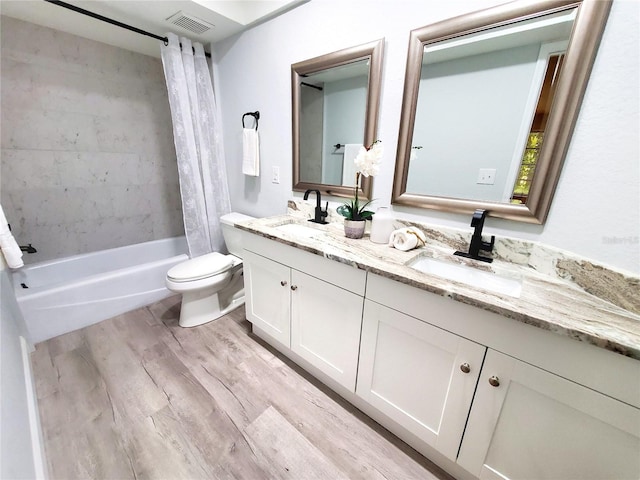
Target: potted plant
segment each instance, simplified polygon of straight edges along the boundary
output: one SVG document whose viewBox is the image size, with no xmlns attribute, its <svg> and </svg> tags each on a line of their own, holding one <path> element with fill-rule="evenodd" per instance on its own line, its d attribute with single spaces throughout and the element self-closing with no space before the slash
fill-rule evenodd
<svg viewBox="0 0 640 480">
<path fill-rule="evenodd" d="M 372 201 L 372 199 L 361 205 L 358 195 L 361 177 L 375 176 L 378 173 L 383 151 L 382 150 L 381 141 L 377 140 L 367 147 L 362 146 L 354 161 L 356 168 L 356 175 L 354 191 L 354 198 L 339 206 L 336 211 L 345 218 L 344 229 L 345 227 L 345 236 L 349 238 L 362 238 L 365 230 L 366 220 L 370 220 L 375 212 L 365 209 Z"/>
</svg>

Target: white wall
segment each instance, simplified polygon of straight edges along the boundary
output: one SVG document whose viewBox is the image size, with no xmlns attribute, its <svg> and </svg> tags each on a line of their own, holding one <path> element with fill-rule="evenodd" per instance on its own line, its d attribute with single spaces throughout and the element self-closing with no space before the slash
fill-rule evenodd
<svg viewBox="0 0 640 480">
<path fill-rule="evenodd" d="M 410 30 L 457 15 L 504 3 L 500 0 L 485 0 L 444 2 L 437 0 L 383 0 L 375 2 L 347 0 L 313 0 L 292 11 L 214 46 L 218 92 L 225 128 L 225 141 L 232 207 L 241 212 L 261 216 L 285 213 L 287 200 L 296 195 L 291 190 L 291 103 L 290 68 L 292 63 L 385 37 L 383 80 L 378 133 L 385 150 L 382 171 L 374 180 L 375 207 L 390 203 L 409 34 Z M 487 233 L 538 240 L 632 272 L 640 273 L 640 244 L 638 240 L 640 226 L 639 119 L 639 1 L 615 0 L 613 6 L 549 216 L 544 226 L 490 219 L 484 224 Z M 241 173 L 241 137 L 240 120 L 243 113 L 260 109 L 261 157 L 263 175 L 258 179 L 245 179 Z M 469 228 L 470 217 L 396 206 L 395 215 L 434 223 Z M 281 184 L 271 184 L 271 166 L 280 166 Z"/>
<path fill-rule="evenodd" d="M 30 370 L 25 370 L 23 349 L 22 345 L 26 330 L 23 319 L 14 295 L 9 272 L 6 268 L 3 258 L 0 258 L 0 390 L 0 479 L 28 479 L 43 478 L 43 467 L 39 430 L 34 392 L 30 376 Z M 33 394 L 29 399 L 28 391 Z"/>
</svg>

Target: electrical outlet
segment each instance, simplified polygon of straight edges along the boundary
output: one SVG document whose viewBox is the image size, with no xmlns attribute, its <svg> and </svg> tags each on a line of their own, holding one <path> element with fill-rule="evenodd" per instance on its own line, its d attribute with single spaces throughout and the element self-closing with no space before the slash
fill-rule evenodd
<svg viewBox="0 0 640 480">
<path fill-rule="evenodd" d="M 483 168 L 479 170 L 477 184 L 481 184 L 492 185 L 495 183 L 496 169 L 487 169 Z"/>
<path fill-rule="evenodd" d="M 281 183 L 280 182 L 280 174 L 279 167 L 277 166 L 273 166 L 272 169 L 272 183 L 277 184 Z"/>
</svg>

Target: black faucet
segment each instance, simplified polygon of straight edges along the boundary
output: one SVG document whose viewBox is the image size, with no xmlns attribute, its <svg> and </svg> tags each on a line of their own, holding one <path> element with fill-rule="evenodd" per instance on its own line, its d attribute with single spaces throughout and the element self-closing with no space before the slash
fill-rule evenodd
<svg viewBox="0 0 640 480">
<path fill-rule="evenodd" d="M 19 247 L 22 252 L 25 252 L 29 254 L 36 253 L 37 253 L 37 251 L 29 242 L 28 246 L 21 246 Z"/>
<path fill-rule="evenodd" d="M 472 218 L 471 225 L 474 229 L 468 252 L 457 251 L 453 253 L 455 255 L 491 263 L 494 259 L 480 255 L 480 251 L 491 252 L 493 249 L 495 241 L 495 236 L 491 236 L 491 242 L 486 242 L 482 240 L 482 231 L 487 211 L 482 209 L 477 209 L 474 213 Z"/>
<path fill-rule="evenodd" d="M 328 214 L 328 201 L 326 205 L 325 210 L 322 210 L 321 205 L 321 195 L 319 190 L 307 189 L 304 194 L 304 200 L 307 200 L 311 192 L 315 192 L 316 196 L 316 200 L 315 215 L 314 219 L 309 219 L 310 223 L 311 222 L 322 224 L 326 224 L 329 223 L 324 220 Z"/>
</svg>

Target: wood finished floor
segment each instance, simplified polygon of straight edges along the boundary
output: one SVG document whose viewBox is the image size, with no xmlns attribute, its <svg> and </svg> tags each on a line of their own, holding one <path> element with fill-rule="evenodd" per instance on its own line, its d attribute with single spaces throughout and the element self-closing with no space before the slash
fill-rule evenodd
<svg viewBox="0 0 640 480">
<path fill-rule="evenodd" d="M 52 479 L 342 479 L 445 479 L 449 476 L 250 333 L 243 308 L 207 325 L 190 329 L 178 327 L 179 297 L 174 296 L 152 305 L 38 344 L 32 357 L 49 474 Z"/>
</svg>

